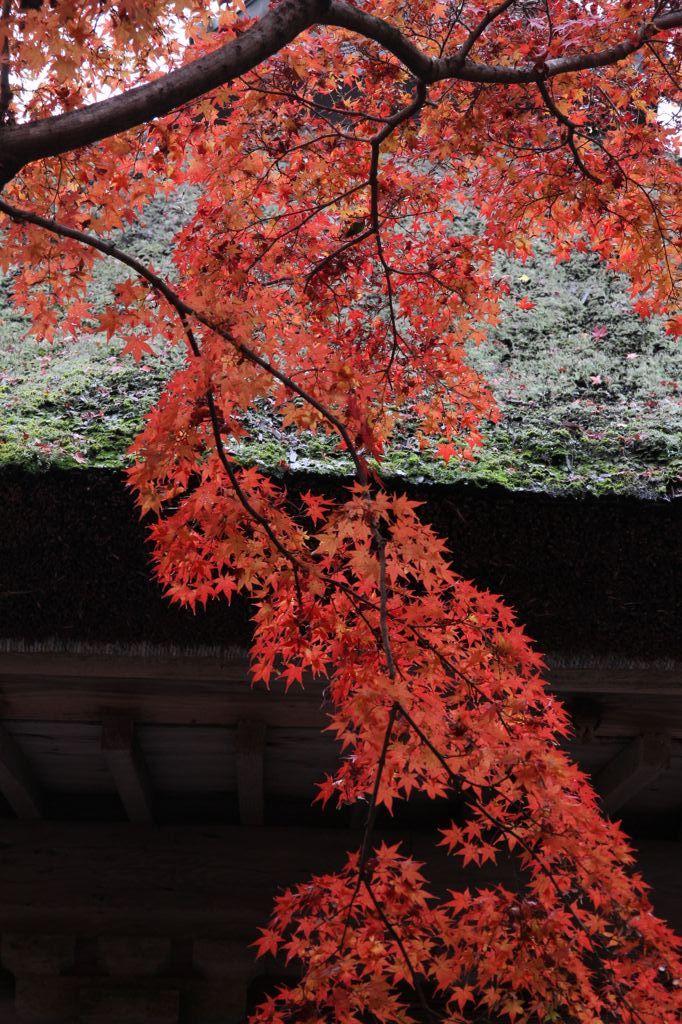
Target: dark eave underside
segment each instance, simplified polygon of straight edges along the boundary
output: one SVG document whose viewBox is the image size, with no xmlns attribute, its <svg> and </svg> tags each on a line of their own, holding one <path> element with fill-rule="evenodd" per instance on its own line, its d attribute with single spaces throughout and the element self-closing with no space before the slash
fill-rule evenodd
<svg viewBox="0 0 682 1024">
<path fill-rule="evenodd" d="M 456 569 L 479 585 L 505 596 L 542 650 L 584 655 L 613 655 L 655 660 L 682 656 L 682 589 L 679 585 L 679 568 L 682 563 L 681 501 L 642 502 L 632 498 L 563 498 L 462 485 L 443 487 L 410 487 L 410 494 L 426 503 L 423 513 L 448 540 Z M 24 641 L 173 644 L 179 646 L 244 646 L 248 639 L 250 609 L 244 601 L 216 604 L 195 614 L 168 605 L 151 577 L 144 525 L 140 524 L 121 475 L 112 471 L 51 471 L 40 475 L 7 468 L 0 473 L 0 637 Z M 291 492 L 314 485 L 333 495 L 343 484 L 299 475 L 288 478 Z"/>
</svg>

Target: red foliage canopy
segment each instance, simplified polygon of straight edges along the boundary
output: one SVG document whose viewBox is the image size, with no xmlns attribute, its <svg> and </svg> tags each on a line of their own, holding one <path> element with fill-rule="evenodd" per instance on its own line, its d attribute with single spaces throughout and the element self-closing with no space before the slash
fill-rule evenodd
<svg viewBox="0 0 682 1024">
<path fill-rule="evenodd" d="M 347 2 L 343 0 L 284 0 L 256 23 L 233 7 L 149 1 L 21 4 L 5 0 L 0 31 L 0 165 L 5 183 L 2 267 L 13 270 L 13 292 L 45 339 L 61 331 L 117 333 L 138 358 L 156 338 L 187 345 L 187 357 L 138 438 L 130 480 L 151 525 L 157 573 L 172 599 L 191 605 L 244 590 L 257 602 L 254 679 L 322 680 L 344 756 L 337 774 L 321 784 L 320 799 L 368 804 L 364 843 L 339 874 L 315 878 L 280 897 L 258 947 L 301 962 L 303 979 L 268 1001 L 257 1016 L 263 1024 L 430 1020 L 674 1024 L 682 1007 L 677 940 L 653 914 L 622 832 L 602 817 L 590 784 L 559 748 L 568 720 L 541 680 L 542 662 L 503 603 L 455 574 L 441 540 L 419 518 L 415 503 L 381 487 L 383 447 L 406 411 L 444 458 L 474 458 L 482 419 L 497 415 L 484 381 L 467 365 L 466 348 L 495 323 L 503 284 L 496 272 L 496 253 L 528 254 L 539 237 L 552 239 L 558 260 L 585 246 L 630 275 L 640 313 L 666 312 L 671 331 L 679 330 L 680 239 L 679 82 L 682 14 L 673 2 L 555 0 Z M 419 792 L 434 798 L 459 792 L 468 814 L 439 837 L 453 857 L 478 864 L 512 855 L 520 864 L 520 887 L 432 895 L 419 865 L 397 847 L 372 847 L 375 811 Z M 296 504 L 282 485 L 233 458 L 253 403 L 268 403 L 293 429 L 334 434 L 353 460 L 356 478 L 344 501 L 307 494 Z M 175 277 L 168 281 L 115 244 L 115 237 L 154 195 L 188 184 L 196 189 L 196 212 L 177 237 Z M 89 308 L 87 288 L 94 261 L 103 253 L 130 269 L 103 314 Z"/>
</svg>

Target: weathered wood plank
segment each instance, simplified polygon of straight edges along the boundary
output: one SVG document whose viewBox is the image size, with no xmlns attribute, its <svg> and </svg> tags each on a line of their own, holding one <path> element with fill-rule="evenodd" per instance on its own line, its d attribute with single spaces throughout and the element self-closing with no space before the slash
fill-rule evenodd
<svg viewBox="0 0 682 1024">
<path fill-rule="evenodd" d="M 203 679 L 191 676 L 154 679 L 142 676 L 65 676 L 31 674 L 11 675 L 2 671 L 2 656 L 0 656 L 0 719 L 11 721 L 44 721 L 99 722 L 102 708 L 133 713 L 137 722 L 153 724 L 234 726 L 241 719 L 257 717 L 269 724 L 285 724 L 321 727 L 328 721 L 321 708 L 321 689 L 319 685 L 308 691 L 291 691 L 286 696 L 282 687 L 274 683 L 271 692 L 262 687 L 251 687 L 247 680 Z"/>
<path fill-rule="evenodd" d="M 179 1017 L 179 991 L 171 989 L 165 989 L 146 991 L 131 989 L 88 987 L 84 986 L 80 994 L 78 1020 L 79 1024 L 177 1024 Z"/>
<path fill-rule="evenodd" d="M 338 767 L 341 748 L 330 732 L 324 732 L 319 728 L 315 729 L 285 726 L 269 728 L 265 752 L 265 784 L 268 795 L 282 797 L 299 794 L 308 796 L 312 801 L 318 783 L 322 782 L 325 775 L 335 773 Z"/>
<path fill-rule="evenodd" d="M 555 691 L 562 694 L 611 694 L 625 696 L 676 696 L 682 698 L 682 668 L 679 664 L 674 667 L 661 667 L 657 665 L 631 667 L 605 664 L 575 665 L 567 666 L 553 661 L 550 655 L 548 659 L 548 681 Z"/>
<path fill-rule="evenodd" d="M 355 839 L 342 830 L 249 828 L 245 826 L 199 827 L 46 823 L 33 823 L 4 822 L 0 850 L 0 920 L 3 931 L 38 931 L 42 933 L 145 935 L 192 937 L 256 936 L 256 927 L 267 919 L 273 894 L 281 886 L 304 879 L 321 867 L 340 867 Z"/>
<path fill-rule="evenodd" d="M 664 731 L 682 739 L 682 693 L 678 695 L 671 693 L 667 696 L 657 695 L 622 695 L 612 694 L 598 695 L 597 699 L 600 706 L 600 719 L 595 735 L 599 738 L 618 738 L 629 735 L 636 735 L 643 731 L 659 732 Z"/>
<path fill-rule="evenodd" d="M 47 793 L 69 793 L 110 794 L 115 790 L 100 748 L 101 728 L 99 724 L 74 722 L 38 722 L 8 721 L 5 726 L 26 756 L 38 785 Z"/>
<path fill-rule="evenodd" d="M 156 792 L 177 794 L 188 793 L 214 793 L 237 792 L 235 745 L 236 727 L 228 726 L 213 726 L 155 725 L 145 724 L 137 726 L 136 733 L 141 750 Z"/>
<path fill-rule="evenodd" d="M 0 653 L 1 670 L 9 675 L 61 676 L 86 677 L 93 679 L 113 678 L 184 679 L 228 681 L 241 681 L 249 677 L 248 650 L 236 648 L 221 654 L 183 654 L 181 650 L 157 653 L 153 649 L 142 653 L 118 653 L 94 652 L 72 653 L 59 651 L 31 652 L 18 652 L 4 651 Z"/>
</svg>

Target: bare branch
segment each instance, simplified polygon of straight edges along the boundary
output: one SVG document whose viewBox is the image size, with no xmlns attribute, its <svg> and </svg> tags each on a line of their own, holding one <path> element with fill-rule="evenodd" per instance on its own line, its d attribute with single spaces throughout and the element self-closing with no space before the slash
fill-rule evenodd
<svg viewBox="0 0 682 1024">
<path fill-rule="evenodd" d="M 375 524 L 374 533 L 377 542 L 380 571 L 380 631 L 384 655 L 386 659 L 388 676 L 393 681 L 396 676 L 396 667 L 393 655 L 388 624 L 388 614 L 387 605 L 388 597 L 386 573 L 386 539 L 381 533 L 379 528 Z"/>
<path fill-rule="evenodd" d="M 349 250 L 373 235 L 376 239 L 377 255 L 385 277 L 393 343 L 392 359 L 398 346 L 399 338 L 395 308 L 393 283 L 391 278 L 392 270 L 385 257 L 381 233 L 379 206 L 379 160 L 382 143 L 401 125 L 415 116 L 427 101 L 427 89 L 424 82 L 417 82 L 415 96 L 411 102 L 383 120 L 383 127 L 367 140 L 371 147 L 370 169 L 368 179 L 366 183 L 370 190 L 369 211 L 369 226 L 343 243 L 332 252 L 323 257 L 309 272 L 306 279 L 306 289 L 321 270 Z"/>
<path fill-rule="evenodd" d="M 391 708 L 376 771 L 373 789 L 368 806 L 367 814 L 364 828 L 362 845 L 359 853 L 356 883 L 347 906 L 344 911 L 344 924 L 338 946 L 333 955 L 338 955 L 344 948 L 352 911 L 359 892 L 365 878 L 375 824 L 380 786 L 395 723 L 398 712 L 398 705 L 394 703 Z"/>
</svg>

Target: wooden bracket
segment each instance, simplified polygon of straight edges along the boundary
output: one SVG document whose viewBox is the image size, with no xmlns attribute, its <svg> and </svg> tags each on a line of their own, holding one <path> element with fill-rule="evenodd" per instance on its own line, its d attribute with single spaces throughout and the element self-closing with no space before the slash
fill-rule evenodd
<svg viewBox="0 0 682 1024">
<path fill-rule="evenodd" d="M 0 792 L 5 798 L 17 816 L 22 819 L 33 819 L 42 817 L 42 794 L 24 755 L 13 736 L 0 724 Z"/>
<path fill-rule="evenodd" d="M 153 820 L 152 811 L 152 792 L 145 764 L 136 741 L 134 722 L 130 716 L 112 715 L 103 717 L 102 725 L 101 748 L 129 820 L 138 823 L 149 823 Z"/>
<path fill-rule="evenodd" d="M 264 824 L 264 761 L 266 726 L 264 721 L 257 719 L 240 720 L 237 725 L 236 752 L 237 783 L 240 824 L 259 826 Z"/>
<path fill-rule="evenodd" d="M 634 796 L 670 767 L 671 746 L 670 737 L 666 734 L 649 732 L 636 737 L 629 742 L 598 772 L 594 779 L 595 787 L 600 794 L 606 811 L 612 815 L 626 805 Z"/>
</svg>

